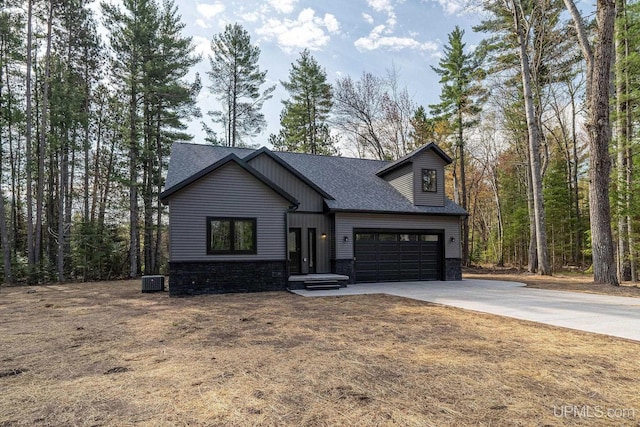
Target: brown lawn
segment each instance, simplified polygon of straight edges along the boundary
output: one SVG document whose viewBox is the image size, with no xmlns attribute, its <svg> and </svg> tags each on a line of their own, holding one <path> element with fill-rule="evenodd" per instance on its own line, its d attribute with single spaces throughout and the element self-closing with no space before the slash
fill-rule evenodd
<svg viewBox="0 0 640 427">
<path fill-rule="evenodd" d="M 228 426 L 260 425 L 329 426 L 450 426 L 637 425 L 640 420 L 640 343 L 380 295 L 321 298 L 305 298 L 287 293 L 235 294 L 170 299 L 166 293 L 142 294 L 137 281 L 0 289 L 0 426 Z"/>
</svg>

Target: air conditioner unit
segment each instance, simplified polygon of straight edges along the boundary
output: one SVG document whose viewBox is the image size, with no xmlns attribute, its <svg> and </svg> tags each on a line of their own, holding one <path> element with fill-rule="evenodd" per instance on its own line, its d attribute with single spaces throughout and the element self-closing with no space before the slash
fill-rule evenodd
<svg viewBox="0 0 640 427">
<path fill-rule="evenodd" d="M 142 292 L 153 292 L 164 291 L 164 276 L 160 275 L 155 275 L 151 276 L 142 276 Z"/>
</svg>

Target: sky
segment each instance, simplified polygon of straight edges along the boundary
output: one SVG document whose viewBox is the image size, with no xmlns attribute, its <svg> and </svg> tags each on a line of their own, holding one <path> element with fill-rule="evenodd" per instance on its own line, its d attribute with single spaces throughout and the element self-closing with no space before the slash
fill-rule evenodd
<svg viewBox="0 0 640 427">
<path fill-rule="evenodd" d="M 267 82 L 262 88 L 277 84 L 273 97 L 264 104 L 263 108 L 268 128 L 252 140 L 253 144 L 266 145 L 269 134 L 279 132 L 279 116 L 282 109 L 282 100 L 289 96 L 279 81 L 287 81 L 291 65 L 298 58 L 301 51 L 306 48 L 326 71 L 329 83 L 348 75 L 357 80 L 365 70 L 383 78 L 393 66 L 399 73 L 399 84 L 406 88 L 417 104 L 427 106 L 438 102 L 440 91 L 439 78 L 430 66 L 437 66 L 449 33 L 458 25 L 465 30 L 464 40 L 470 48 L 478 44 L 483 35 L 473 34 L 472 27 L 479 22 L 478 11 L 471 7 L 473 0 L 274 0 L 214 0 L 202 1 L 176 0 L 185 26 L 184 35 L 192 37 L 196 52 L 202 55 L 202 60 L 193 70 L 201 75 L 203 86 L 198 102 L 203 114 L 203 119 L 193 119 L 187 130 L 194 135 L 194 143 L 204 143 L 204 137 L 200 121 L 204 120 L 222 136 L 223 132 L 210 122 L 207 111 L 220 109 L 218 102 L 208 89 L 209 81 L 206 73 L 209 69 L 210 42 L 213 35 L 223 32 L 225 25 L 237 22 L 247 30 L 253 44 L 261 48 L 259 65 L 261 70 L 267 70 Z"/>
</svg>

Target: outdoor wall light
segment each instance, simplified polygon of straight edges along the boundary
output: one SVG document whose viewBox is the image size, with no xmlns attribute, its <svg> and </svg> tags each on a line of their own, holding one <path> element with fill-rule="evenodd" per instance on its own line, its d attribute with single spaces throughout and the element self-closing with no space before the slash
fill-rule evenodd
<svg viewBox="0 0 640 427">
<path fill-rule="evenodd" d="M 348 242 L 348 236 L 345 235 L 343 239 L 344 239 L 344 242 Z"/>
<path fill-rule="evenodd" d="M 450 241 L 452 244 L 455 240 L 455 237 L 450 237 Z"/>
<path fill-rule="evenodd" d="M 327 234 L 326 233 L 322 233 L 321 236 L 322 239 L 326 239 L 327 238 Z"/>
</svg>

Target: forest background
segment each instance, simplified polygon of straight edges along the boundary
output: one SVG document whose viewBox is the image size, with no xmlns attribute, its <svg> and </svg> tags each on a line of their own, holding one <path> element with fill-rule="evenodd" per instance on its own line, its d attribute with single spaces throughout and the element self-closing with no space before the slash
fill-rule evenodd
<svg viewBox="0 0 640 427">
<path fill-rule="evenodd" d="M 356 76 L 344 75 L 331 81 L 310 50 L 300 50 L 287 75 L 267 77 L 269 71 L 261 69 L 260 49 L 246 29 L 236 23 L 211 36 L 211 57 L 198 56 L 174 1 L 134 0 L 100 4 L 100 19 L 85 0 L 4 0 L 0 8 L 0 238 L 4 283 L 110 279 L 162 273 L 167 270 L 167 211 L 157 198 L 163 187 L 171 144 L 179 140 L 235 146 L 267 145 L 279 150 L 394 160 L 429 142 L 436 142 L 453 158 L 447 194 L 471 214 L 463 222 L 463 263 L 518 266 L 545 275 L 565 268 L 593 270 L 595 282 L 616 284 L 623 280 L 636 280 L 636 261 L 639 248 L 637 139 L 640 7 L 636 1 L 597 1 L 595 15 L 582 16 L 572 1 L 489 0 L 478 3 L 483 19 L 473 30 L 485 37 L 479 45 L 467 46 L 463 29 L 452 27 L 437 65 L 424 69 L 440 78 L 438 103 L 419 106 L 401 79 L 401 71 L 392 64 L 382 76 L 366 71 Z M 278 130 L 267 137 L 263 106 L 279 85 L 286 90 Z M 217 101 L 217 109 L 201 112 L 196 99 L 204 92 Z M 192 68 L 204 59 L 211 67 L 206 76 L 192 75 Z M 196 141 L 186 130 L 196 120 L 206 136 Z"/>
</svg>

